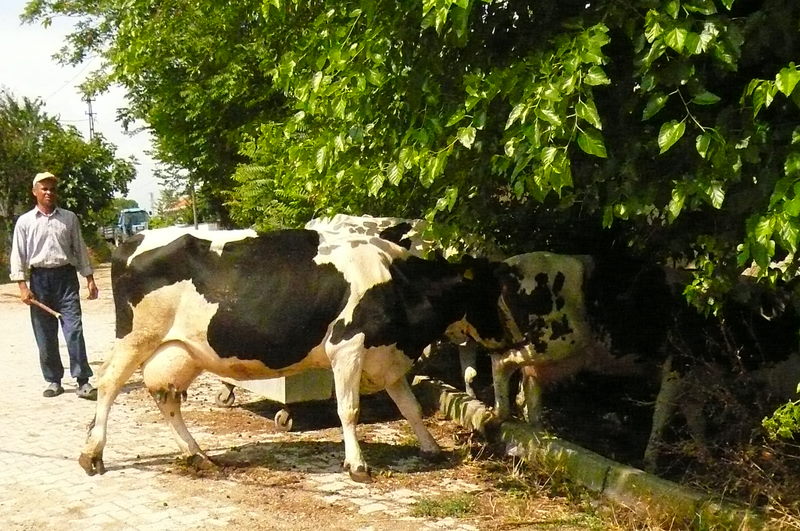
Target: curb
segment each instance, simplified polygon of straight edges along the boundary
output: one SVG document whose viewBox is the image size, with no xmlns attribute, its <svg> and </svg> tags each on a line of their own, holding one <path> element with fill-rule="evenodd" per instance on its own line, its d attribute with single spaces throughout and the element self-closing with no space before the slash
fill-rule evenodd
<svg viewBox="0 0 800 531">
<path fill-rule="evenodd" d="M 480 433 L 492 442 L 505 442 L 507 455 L 517 456 L 527 461 L 535 462 L 552 472 L 562 471 L 572 480 L 590 490 L 601 494 L 612 501 L 623 505 L 646 517 L 657 515 L 707 528 L 714 527 L 745 530 L 766 528 L 766 521 L 763 515 L 744 506 L 718 499 L 698 490 L 686 487 L 630 466 L 619 463 L 552 435 L 533 429 L 530 425 L 508 420 L 498 425 L 488 406 L 453 387 L 425 376 L 415 376 L 413 389 L 425 409 L 437 409 L 449 419 Z"/>
</svg>

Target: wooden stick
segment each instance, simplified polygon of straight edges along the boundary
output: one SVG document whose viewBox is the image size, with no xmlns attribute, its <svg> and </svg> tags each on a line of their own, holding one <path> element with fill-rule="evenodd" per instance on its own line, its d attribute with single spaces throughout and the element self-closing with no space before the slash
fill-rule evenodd
<svg viewBox="0 0 800 531">
<path fill-rule="evenodd" d="M 35 299 L 30 300 L 32 303 L 48 313 L 52 315 L 58 319 L 61 320 L 62 315 L 58 312 L 57 312 L 46 305 Z"/>
</svg>

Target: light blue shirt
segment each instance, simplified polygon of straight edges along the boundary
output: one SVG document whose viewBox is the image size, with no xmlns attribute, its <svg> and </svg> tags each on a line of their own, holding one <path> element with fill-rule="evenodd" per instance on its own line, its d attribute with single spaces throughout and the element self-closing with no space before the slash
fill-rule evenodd
<svg viewBox="0 0 800 531">
<path fill-rule="evenodd" d="M 81 233 L 78 217 L 71 211 L 56 207 L 50 215 L 45 214 L 36 207 L 19 217 L 14 230 L 10 260 L 10 280 L 15 281 L 28 280 L 31 268 L 50 268 L 73 265 L 82 276 L 92 275 L 93 271 L 86 246 Z"/>
</svg>

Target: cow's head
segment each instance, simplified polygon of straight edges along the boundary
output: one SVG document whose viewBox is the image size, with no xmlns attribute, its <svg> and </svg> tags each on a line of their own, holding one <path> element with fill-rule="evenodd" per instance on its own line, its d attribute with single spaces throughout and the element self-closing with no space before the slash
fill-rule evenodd
<svg viewBox="0 0 800 531">
<path fill-rule="evenodd" d="M 456 266 L 463 281 L 465 306 L 464 318 L 450 327 L 447 333 L 451 341 L 462 342 L 466 337 L 470 337 L 485 347 L 494 350 L 507 348 L 523 339 L 520 335 L 518 325 L 514 322 L 514 318 L 507 308 L 502 308 L 502 294 L 507 284 L 514 282 L 512 270 L 507 264 L 500 262 L 493 262 L 486 259 L 464 256 Z"/>
</svg>

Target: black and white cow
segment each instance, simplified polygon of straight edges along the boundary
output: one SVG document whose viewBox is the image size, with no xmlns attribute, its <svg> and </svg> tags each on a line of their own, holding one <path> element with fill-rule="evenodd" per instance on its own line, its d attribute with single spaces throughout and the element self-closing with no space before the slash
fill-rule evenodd
<svg viewBox="0 0 800 531">
<path fill-rule="evenodd" d="M 457 264 L 415 257 L 403 248 L 382 238 L 304 230 L 288 230 L 258 235 L 250 231 L 223 231 L 204 233 L 168 230 L 142 232 L 118 248 L 112 261 L 112 279 L 117 319 L 117 341 L 100 374 L 96 414 L 79 462 L 88 474 L 104 473 L 103 453 L 110 407 L 128 378 L 141 366 L 145 384 L 156 400 L 186 457 L 209 460 L 186 429 L 180 413 L 180 400 L 193 380 L 203 370 L 234 379 L 261 379 L 291 375 L 311 368 L 330 367 L 333 372 L 338 411 L 343 428 L 345 452 L 344 466 L 355 480 L 366 480 L 369 475 L 356 435 L 360 393 L 385 389 L 413 428 L 424 455 L 437 456 L 441 450 L 423 424 L 419 406 L 406 381 L 406 372 L 427 345 L 446 333 L 465 334 L 489 348 L 503 347 L 507 334 L 496 303 L 504 286 L 500 279 L 507 266 L 469 258 Z"/>
<path fill-rule="evenodd" d="M 620 362 L 610 356 L 601 356 L 608 351 L 598 349 L 586 313 L 586 297 L 587 283 L 594 265 L 591 257 L 561 255 L 548 252 L 532 252 L 513 256 L 503 261 L 509 266 L 507 282 L 497 303 L 507 325 L 511 349 L 491 353 L 495 405 L 494 412 L 501 421 L 511 417 L 511 399 L 509 385 L 513 373 L 522 367 L 528 418 L 531 423 L 538 424 L 540 419 L 542 385 L 552 381 L 559 381 L 585 367 L 600 365 L 611 372 Z M 389 240 L 408 249 L 411 254 L 422 256 L 433 251 L 446 252 L 439 244 L 422 238 L 425 225 L 424 220 L 389 217 L 358 216 L 339 214 L 332 217 L 311 219 L 304 227 L 329 236 L 353 235 L 374 236 Z M 458 337 L 451 334 L 448 340 L 458 346 L 465 391 L 472 397 L 476 397 L 472 383 L 477 374 L 478 344 L 465 335 Z"/>
</svg>

